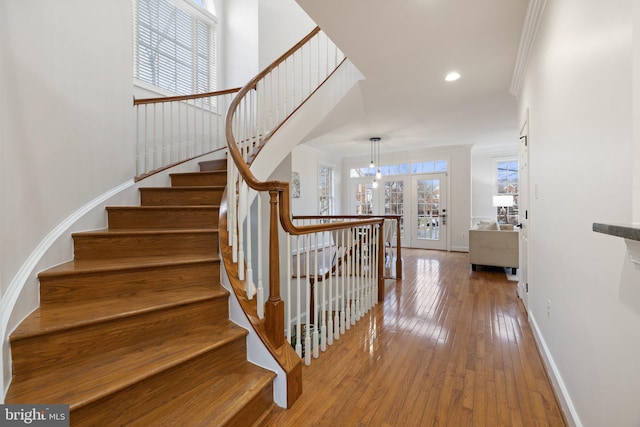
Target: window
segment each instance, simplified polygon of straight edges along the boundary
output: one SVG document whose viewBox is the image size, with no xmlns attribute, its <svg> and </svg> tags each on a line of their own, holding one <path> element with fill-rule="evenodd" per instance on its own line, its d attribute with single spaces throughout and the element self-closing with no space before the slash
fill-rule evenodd
<svg viewBox="0 0 640 427">
<path fill-rule="evenodd" d="M 215 90 L 216 84 L 215 53 L 215 18 L 203 8 L 187 0 L 178 0 L 173 2 L 168 0 L 134 0 L 134 77 L 144 82 L 177 94 L 203 93 Z"/>
<path fill-rule="evenodd" d="M 409 164 L 396 164 L 394 165 L 388 165 L 380 166 L 379 168 L 382 176 L 409 174 Z M 350 177 L 354 178 L 370 176 L 375 176 L 378 168 L 364 167 L 359 168 L 354 168 L 350 169 Z"/>
<path fill-rule="evenodd" d="M 319 207 L 319 215 L 333 215 L 333 168 L 325 166 L 319 166 L 318 183 Z"/>
<path fill-rule="evenodd" d="M 496 178 L 496 195 L 508 195 L 513 196 L 513 206 L 503 207 L 496 207 L 498 221 L 514 225 L 518 223 L 518 198 L 519 192 L 518 185 L 519 165 L 517 160 L 509 160 L 505 161 L 496 161 L 496 168 L 497 173 Z"/>
<path fill-rule="evenodd" d="M 412 174 L 430 173 L 447 172 L 447 160 L 438 160 L 436 161 L 420 162 L 416 163 L 412 163 Z"/>
</svg>

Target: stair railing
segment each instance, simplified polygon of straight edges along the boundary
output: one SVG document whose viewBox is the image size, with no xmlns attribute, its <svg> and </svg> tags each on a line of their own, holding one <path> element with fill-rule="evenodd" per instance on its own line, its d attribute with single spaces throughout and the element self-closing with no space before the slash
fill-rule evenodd
<svg viewBox="0 0 640 427">
<path fill-rule="evenodd" d="M 266 346 L 287 373 L 287 402 L 292 405 L 301 392 L 302 326 L 307 325 L 304 338 L 305 348 L 314 350 L 305 352 L 305 363 L 311 363 L 310 355 L 315 349 L 310 342 L 328 342 L 339 334 L 383 297 L 382 232 L 383 219 L 377 218 L 299 225 L 292 221 L 289 183 L 280 181 L 262 181 L 256 178 L 250 166 L 264 145 L 301 106 L 317 90 L 345 63 L 346 58 L 327 36 L 318 27 L 259 74 L 241 89 L 230 105 L 226 121 L 226 133 L 229 157 L 226 200 L 221 209 L 221 243 L 226 272 L 242 307 Z M 340 247 L 340 278 L 349 284 L 323 288 L 327 295 L 311 304 L 311 293 L 319 290 L 320 286 L 309 287 L 310 277 L 316 283 L 323 282 L 319 258 L 311 260 L 310 242 L 329 242 L 328 233 L 335 232 L 331 245 Z M 297 280 L 292 281 L 292 243 L 296 248 L 296 254 L 305 250 L 305 262 L 310 264 L 304 281 L 299 268 Z M 311 331 L 312 321 L 318 326 L 318 314 L 323 320 L 328 313 L 334 324 L 321 320 L 316 332 Z M 296 343 L 297 353 L 290 353 L 293 328 L 299 338 Z M 285 244 L 281 249 L 278 222 L 287 235 Z M 262 204 L 268 205 L 268 214 L 262 215 Z M 294 299 L 306 300 L 304 304 L 292 305 Z M 281 292 L 281 277 L 285 278 L 286 285 Z M 263 277 L 268 277 L 268 286 L 262 286 Z M 262 271 L 265 263 L 269 274 Z M 281 265 L 286 271 L 281 276 Z"/>
<path fill-rule="evenodd" d="M 225 115 L 232 99 L 241 88 L 235 88 L 221 91 L 190 95 L 141 99 L 133 99 L 136 131 L 136 179 L 141 179 L 151 174 L 175 165 L 179 163 L 216 150 L 226 148 L 225 129 Z"/>
<path fill-rule="evenodd" d="M 385 256 L 384 260 L 385 272 L 384 278 L 402 280 L 403 267 L 401 241 L 402 233 L 402 215 L 396 215 L 386 214 L 384 215 L 331 215 L 327 216 L 321 215 L 296 215 L 293 217 L 294 221 L 320 221 L 324 222 L 331 221 L 339 221 L 368 218 L 384 218 L 383 237 Z M 395 275 L 392 265 L 395 258 Z"/>
</svg>

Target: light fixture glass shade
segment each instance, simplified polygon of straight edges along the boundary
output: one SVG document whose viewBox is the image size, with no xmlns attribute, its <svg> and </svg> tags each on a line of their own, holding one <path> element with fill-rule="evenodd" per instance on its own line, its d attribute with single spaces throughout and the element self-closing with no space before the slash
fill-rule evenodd
<svg viewBox="0 0 640 427">
<path fill-rule="evenodd" d="M 494 195 L 493 198 L 493 206 L 496 207 L 510 207 L 514 206 L 514 199 L 513 195 Z"/>
<path fill-rule="evenodd" d="M 456 80 L 460 79 L 461 75 L 457 72 L 455 71 L 451 71 L 445 76 L 445 80 L 448 82 L 456 81 Z"/>
</svg>

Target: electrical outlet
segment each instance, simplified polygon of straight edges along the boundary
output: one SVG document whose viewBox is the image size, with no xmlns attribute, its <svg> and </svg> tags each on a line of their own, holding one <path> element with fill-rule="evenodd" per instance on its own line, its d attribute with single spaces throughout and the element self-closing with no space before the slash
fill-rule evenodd
<svg viewBox="0 0 640 427">
<path fill-rule="evenodd" d="M 550 319 L 551 313 L 551 303 L 550 299 L 547 299 L 547 318 Z"/>
</svg>

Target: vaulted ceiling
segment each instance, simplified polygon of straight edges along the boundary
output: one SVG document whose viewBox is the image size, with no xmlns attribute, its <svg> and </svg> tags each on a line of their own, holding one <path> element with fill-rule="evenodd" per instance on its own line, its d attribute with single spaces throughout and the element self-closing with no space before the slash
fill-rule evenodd
<svg viewBox="0 0 640 427">
<path fill-rule="evenodd" d="M 483 146 L 517 143 L 518 121 L 515 98 L 509 92 L 528 0 L 296 0 L 306 12 L 345 53 L 366 78 L 309 137 L 307 143 L 326 151 L 337 153 L 369 154 L 369 137 L 382 137 L 381 153 L 455 145 L 477 144 Z M 445 82 L 444 76 L 453 69 L 463 76 L 455 82 Z"/>
</svg>

